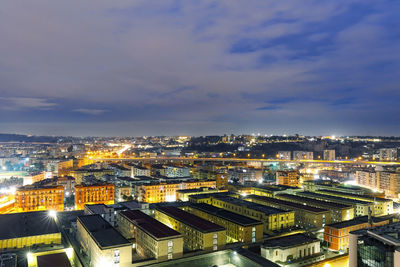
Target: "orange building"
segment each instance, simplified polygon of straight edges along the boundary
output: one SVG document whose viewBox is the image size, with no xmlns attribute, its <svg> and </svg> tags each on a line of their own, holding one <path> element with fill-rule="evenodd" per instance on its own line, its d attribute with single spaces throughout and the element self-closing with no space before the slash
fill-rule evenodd
<svg viewBox="0 0 400 267">
<path fill-rule="evenodd" d="M 96 184 L 92 185 L 80 184 L 75 186 L 75 208 L 78 210 L 83 210 L 85 204 L 103 204 L 107 205 L 114 204 L 114 198 L 115 186 L 112 184 Z"/>
<path fill-rule="evenodd" d="M 277 171 L 276 174 L 276 180 L 277 184 L 283 185 L 296 187 L 300 186 L 300 182 L 299 175 L 297 171 Z"/>
<path fill-rule="evenodd" d="M 204 187 L 211 188 L 216 188 L 216 180 L 211 180 L 199 181 L 190 181 L 170 183 L 165 183 L 147 184 L 136 186 L 135 187 L 134 195 L 138 201 L 150 203 L 167 202 L 171 202 L 176 201 L 177 197 L 177 190 L 188 189 L 196 189 Z"/>
<path fill-rule="evenodd" d="M 333 250 L 340 251 L 338 250 L 344 251 L 348 251 L 349 237 L 349 232 L 370 227 L 379 226 L 384 225 L 389 223 L 389 219 L 385 218 L 375 217 L 371 217 L 371 222 L 368 221 L 368 216 L 364 216 L 360 217 L 357 217 L 351 220 L 325 225 L 324 230 L 324 240 L 329 244 L 329 248 Z"/>
<path fill-rule="evenodd" d="M 64 186 L 52 186 L 40 185 L 40 183 L 36 183 L 34 184 L 25 186 L 17 189 L 15 195 L 15 212 L 27 212 L 45 210 L 51 210 L 64 211 Z"/>
</svg>

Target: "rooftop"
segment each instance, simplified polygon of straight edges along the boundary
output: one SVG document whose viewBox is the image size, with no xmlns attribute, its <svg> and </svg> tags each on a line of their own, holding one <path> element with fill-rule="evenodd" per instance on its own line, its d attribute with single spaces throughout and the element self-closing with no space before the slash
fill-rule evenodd
<svg viewBox="0 0 400 267">
<path fill-rule="evenodd" d="M 326 207 L 337 208 L 342 209 L 351 208 L 351 206 L 329 201 L 329 202 L 321 200 L 316 200 L 316 199 L 299 196 L 288 194 L 279 194 L 275 197 L 279 198 L 281 197 L 282 198 L 290 200 L 288 201 L 293 201 L 297 203 L 304 203 L 312 205 L 316 205 L 318 207 Z"/>
<path fill-rule="evenodd" d="M 225 228 L 219 225 L 218 225 L 194 215 L 175 207 L 169 206 L 158 206 L 157 210 L 170 216 L 180 221 L 185 224 L 190 226 L 202 232 L 208 232 L 221 231 L 225 230 Z"/>
<path fill-rule="evenodd" d="M 289 207 L 290 208 L 301 209 L 306 210 L 310 212 L 328 212 L 328 210 L 310 206 L 298 203 L 288 201 L 279 199 L 262 196 L 252 195 L 248 195 L 250 196 L 246 196 L 245 199 L 253 199 L 262 201 L 266 203 L 272 203 Z"/>
<path fill-rule="evenodd" d="M 353 197 L 357 198 L 366 199 L 373 201 L 388 202 L 393 200 L 382 198 L 369 196 L 363 195 L 354 194 L 342 192 L 340 192 L 332 190 L 325 189 L 323 190 L 318 190 L 317 193 L 325 193 L 323 192 L 330 193 L 334 193 L 342 195 L 340 196 L 349 197 Z"/>
<path fill-rule="evenodd" d="M 146 214 L 138 210 L 130 210 L 126 211 L 122 211 L 120 214 L 128 219 L 150 235 L 157 239 L 169 237 L 174 237 L 181 236 L 181 234 Z"/>
<path fill-rule="evenodd" d="M 37 266 L 40 267 L 51 267 L 55 266 L 60 267 L 71 267 L 71 264 L 65 252 L 60 252 L 62 253 L 49 254 L 45 255 L 37 256 Z"/>
<path fill-rule="evenodd" d="M 354 219 L 340 222 L 329 224 L 325 225 L 328 227 L 339 229 L 348 227 L 365 223 L 369 222 L 368 221 L 368 216 L 362 216 L 360 217 L 355 217 Z M 372 222 L 375 223 L 381 222 L 386 220 L 389 221 L 389 219 L 385 218 L 376 217 L 372 217 Z"/>
<path fill-rule="evenodd" d="M 89 233 L 93 239 L 98 245 L 101 248 L 115 247 L 122 246 L 130 245 L 131 243 L 126 239 L 115 229 L 104 219 L 98 214 L 90 215 L 78 216 L 78 220 L 84 227 Z"/>
<path fill-rule="evenodd" d="M 299 234 L 295 234 L 287 236 L 267 240 L 263 243 L 263 247 L 267 247 L 270 248 L 275 247 L 288 248 L 300 245 L 307 244 L 315 242 L 319 242 L 319 239 L 313 236 L 310 236 L 303 233 L 297 233 Z"/>
<path fill-rule="evenodd" d="M 308 197 L 318 197 L 329 200 L 343 201 L 344 202 L 354 204 L 360 204 L 365 205 L 371 203 L 369 202 L 363 201 L 361 200 L 351 199 L 335 196 L 328 195 L 322 194 L 306 191 L 302 192 L 299 192 L 295 194 Z"/>
<path fill-rule="evenodd" d="M 191 203 L 190 206 L 191 207 L 205 212 L 222 218 L 243 226 L 254 225 L 262 224 L 262 222 L 248 217 L 231 212 L 220 208 L 215 207 L 211 205 L 204 203 Z"/>
<path fill-rule="evenodd" d="M 59 233 L 60 232 L 53 218 L 49 217 L 48 212 L 46 211 L 39 211 L 35 212 L 28 212 L 22 213 L 6 214 L 0 215 L 0 240 L 18 238 L 30 236 L 35 236 L 48 234 Z"/>
</svg>

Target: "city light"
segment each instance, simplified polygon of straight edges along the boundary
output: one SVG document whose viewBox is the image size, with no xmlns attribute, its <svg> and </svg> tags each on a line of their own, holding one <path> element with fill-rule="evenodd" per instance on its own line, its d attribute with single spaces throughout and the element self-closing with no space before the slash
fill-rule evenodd
<svg viewBox="0 0 400 267">
<path fill-rule="evenodd" d="M 53 210 L 49 210 L 48 213 L 49 217 L 53 218 L 54 220 L 57 216 L 57 211 Z"/>
</svg>

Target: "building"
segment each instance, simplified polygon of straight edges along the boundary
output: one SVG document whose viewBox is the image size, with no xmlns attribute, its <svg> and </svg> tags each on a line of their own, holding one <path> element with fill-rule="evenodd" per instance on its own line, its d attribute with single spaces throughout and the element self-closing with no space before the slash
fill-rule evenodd
<svg viewBox="0 0 400 267">
<path fill-rule="evenodd" d="M 218 250 L 224 248 L 226 243 L 226 231 L 224 227 L 203 219 L 197 216 L 175 207 L 160 206 L 155 209 L 155 218 L 159 221 L 177 231 L 183 235 L 184 245 L 188 250 Z"/>
<path fill-rule="evenodd" d="M 211 188 L 216 188 L 216 181 L 199 181 L 193 180 L 195 181 L 175 182 L 177 181 L 165 182 L 157 182 L 149 184 L 139 184 L 134 186 L 134 196 L 138 201 L 143 202 L 151 203 L 168 202 L 172 202 L 177 200 L 177 190 L 188 189 L 196 189 L 204 187 Z"/>
<path fill-rule="evenodd" d="M 334 161 L 336 159 L 335 154 L 335 150 L 324 150 L 323 153 L 323 159 L 329 161 Z"/>
<path fill-rule="evenodd" d="M 394 223 L 378 227 L 360 230 L 351 232 L 349 236 L 349 267 L 368 266 L 376 266 L 393 267 L 400 266 L 400 223 Z"/>
<path fill-rule="evenodd" d="M 128 211 L 123 211 L 118 214 L 118 228 L 123 235 L 128 239 L 134 239 L 136 246 L 136 251 L 144 257 L 155 258 L 159 260 L 167 260 L 176 259 L 182 257 L 183 251 L 183 238 L 181 234 L 146 214 L 138 210 L 126 210 Z"/>
<path fill-rule="evenodd" d="M 131 177 L 133 178 L 139 176 L 150 176 L 150 170 L 146 168 L 142 167 L 138 165 L 130 165 L 131 171 Z"/>
<path fill-rule="evenodd" d="M 278 159 L 285 160 L 291 160 L 291 151 L 278 151 L 277 156 Z"/>
<path fill-rule="evenodd" d="M 288 194 L 279 194 L 274 197 L 279 199 L 297 203 L 305 204 L 309 206 L 325 209 L 329 210 L 331 215 L 331 222 L 339 222 L 347 220 L 350 220 L 354 218 L 354 209 L 352 205 L 347 205 L 339 203 L 333 201 L 329 201 L 319 200 L 311 198 Z"/>
<path fill-rule="evenodd" d="M 351 220 L 336 223 L 325 225 L 324 230 L 324 240 L 328 245 L 329 249 L 340 251 L 338 250 L 347 252 L 348 247 L 349 243 L 349 233 L 357 230 L 372 227 L 384 225 L 389 223 L 389 219 L 385 218 L 375 217 L 368 218 L 368 216 L 361 216 L 363 217 L 358 217 Z"/>
<path fill-rule="evenodd" d="M 381 148 L 383 149 L 379 149 L 379 157 L 381 161 L 393 161 L 397 160 L 397 149 L 395 148 Z"/>
<path fill-rule="evenodd" d="M 238 182 L 236 183 L 244 184 L 250 182 L 257 182 L 262 181 L 263 177 L 261 169 L 243 168 L 239 168 L 241 169 L 232 169 L 228 171 L 228 177 L 229 181 Z"/>
<path fill-rule="evenodd" d="M 101 181 L 101 177 L 105 175 L 114 175 L 114 170 L 110 169 L 94 169 L 83 168 L 72 171 L 71 170 L 71 175 L 75 178 L 75 182 L 76 184 L 80 184 L 84 182 L 84 177 L 88 176 L 92 176 L 96 179 Z"/>
<path fill-rule="evenodd" d="M 293 160 L 313 160 L 313 152 L 305 151 L 293 151 Z"/>
<path fill-rule="evenodd" d="M 27 254 L 27 263 L 28 263 L 27 267 L 50 267 L 55 266 L 70 267 L 75 266 L 77 260 L 74 253 L 73 248 L 64 248 L 66 249 L 61 249 L 46 251 L 42 251 L 33 253 L 31 252 Z M 10 265 L 5 265 L 8 266 Z"/>
<path fill-rule="evenodd" d="M 254 243 L 262 240 L 263 236 L 263 222 L 241 215 L 219 208 L 213 206 L 208 204 L 202 203 L 197 204 L 193 203 L 187 207 L 183 207 L 183 211 L 184 210 L 195 215 L 219 225 L 223 226 L 226 230 L 227 243 L 239 242 L 248 243 Z"/>
<path fill-rule="evenodd" d="M 89 215 L 98 214 L 102 216 L 105 220 L 113 226 L 116 226 L 117 214 L 116 216 L 117 213 L 114 208 L 115 207 L 109 206 L 104 205 L 106 204 L 87 204 L 85 205 L 84 206 L 84 215 Z"/>
<path fill-rule="evenodd" d="M 78 210 L 83 210 L 86 203 L 87 204 L 105 204 L 107 205 L 114 204 L 114 195 L 115 187 L 113 184 L 99 183 L 98 184 L 88 185 L 84 184 L 80 184 L 75 186 L 75 208 Z"/>
<path fill-rule="evenodd" d="M 33 172 L 35 173 L 31 173 L 23 178 L 23 185 L 28 185 L 39 182 L 45 179 L 46 173 L 47 172 Z"/>
<path fill-rule="evenodd" d="M 177 201 L 183 201 L 181 202 L 189 201 L 189 196 L 194 195 L 207 193 L 211 193 L 228 192 L 228 190 L 221 190 L 214 188 L 199 188 L 195 189 L 188 189 L 178 190 L 176 191 L 177 197 L 176 196 Z"/>
<path fill-rule="evenodd" d="M 359 200 L 373 203 L 374 205 L 373 209 L 372 210 L 372 214 L 373 216 L 377 216 L 388 215 L 393 213 L 393 200 L 389 199 L 374 197 L 370 196 L 360 195 L 348 193 L 344 193 L 335 191 L 327 190 L 317 190 L 316 193 L 328 195 L 341 197 L 351 199 Z"/>
<path fill-rule="evenodd" d="M 15 195 L 15 203 L 14 207 L 16 212 L 22 212 L 46 210 L 64 211 L 64 187 L 55 185 L 46 185 L 46 180 L 42 181 L 38 182 L 31 185 L 27 185 L 19 188 L 17 188 Z"/>
<path fill-rule="evenodd" d="M 169 178 L 175 178 L 186 177 L 190 177 L 190 168 L 178 166 L 166 165 L 162 171 L 159 173 L 163 176 L 165 176 Z"/>
<path fill-rule="evenodd" d="M 295 234 L 272 239 L 266 240 L 261 247 L 261 256 L 282 266 L 307 266 L 320 261 L 324 259 L 325 255 L 321 252 L 320 247 L 320 240 L 312 235 L 309 235 L 302 233 Z"/>
<path fill-rule="evenodd" d="M 77 216 L 77 240 L 84 253 L 89 257 L 90 267 L 105 266 L 111 266 L 130 267 L 132 264 L 132 243 L 125 238 L 104 219 L 99 215 L 97 214 L 93 215 Z"/>
<path fill-rule="evenodd" d="M 263 205 L 259 205 L 240 199 L 228 196 L 225 194 L 222 193 L 218 194 L 208 194 L 191 196 L 189 200 L 193 203 L 204 203 L 236 213 L 263 222 L 264 227 L 263 232 L 270 233 L 271 231 L 287 229 L 294 226 L 294 212 L 290 210 L 284 210 L 277 207 L 268 207 Z"/>
<path fill-rule="evenodd" d="M 319 200 L 324 201 L 340 203 L 346 205 L 348 205 L 353 206 L 354 212 L 354 217 L 364 216 L 369 214 L 368 213 L 369 209 L 373 210 L 374 206 L 374 203 L 355 199 L 351 199 L 340 197 L 321 194 L 316 193 L 307 191 L 303 191 L 305 192 L 297 192 L 296 195 Z"/>
<path fill-rule="evenodd" d="M 300 179 L 299 175 L 297 171 L 277 171 L 276 174 L 276 182 L 278 185 L 282 185 L 295 187 L 299 187 L 300 185 Z"/>
<path fill-rule="evenodd" d="M 51 217 L 47 211 L 40 211 L 36 212 L 7 214 L 0 215 L 0 251 L 9 250 L 29 248 L 33 246 L 48 246 L 61 244 L 62 240 L 61 233 L 57 226 L 55 220 Z"/>
<path fill-rule="evenodd" d="M 356 173 L 356 183 L 359 185 L 367 187 L 372 188 L 378 189 L 378 182 L 376 172 L 373 170 L 357 170 Z"/>
<path fill-rule="evenodd" d="M 294 212 L 293 221 L 293 225 L 304 227 L 306 229 L 316 229 L 324 227 L 326 223 L 331 223 L 330 213 L 327 209 L 323 209 L 310 206 L 306 204 L 298 203 L 291 202 L 274 198 L 265 197 L 263 196 L 249 195 L 244 198 L 245 200 L 265 206 L 278 208 Z M 296 224 L 294 224 L 294 218 L 296 218 Z"/>
<path fill-rule="evenodd" d="M 75 191 L 75 179 L 71 176 L 60 176 L 55 178 L 57 186 L 58 185 L 60 185 L 64 187 L 64 192 L 65 196 L 69 196 L 73 194 Z"/>
</svg>

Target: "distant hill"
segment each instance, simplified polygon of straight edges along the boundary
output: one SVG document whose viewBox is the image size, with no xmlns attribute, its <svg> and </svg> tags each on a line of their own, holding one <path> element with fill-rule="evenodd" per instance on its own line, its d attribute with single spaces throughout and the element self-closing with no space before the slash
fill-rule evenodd
<svg viewBox="0 0 400 267">
<path fill-rule="evenodd" d="M 28 142 L 26 143 L 35 142 L 55 143 L 60 139 L 60 137 L 48 136 L 34 136 L 30 135 L 10 134 L 4 134 L 0 133 L 0 142 Z"/>
</svg>

